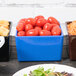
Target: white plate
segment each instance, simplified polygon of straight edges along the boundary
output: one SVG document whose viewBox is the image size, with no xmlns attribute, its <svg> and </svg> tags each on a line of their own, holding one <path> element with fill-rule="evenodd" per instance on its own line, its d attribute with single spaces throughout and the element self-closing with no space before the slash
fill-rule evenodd
<svg viewBox="0 0 76 76">
<path fill-rule="evenodd" d="M 72 75 L 75 76 L 76 76 L 76 68 L 71 67 L 69 66 L 57 64 L 40 64 L 40 65 L 36 65 L 25 68 L 15 73 L 13 76 L 24 76 L 24 74 L 27 74 L 29 76 L 28 73 L 29 75 L 30 71 L 34 71 L 33 70 L 38 68 L 40 66 L 40 67 L 44 67 L 45 71 L 46 70 L 50 68 L 54 68 L 55 66 L 55 71 L 58 72 L 65 72 L 63 71 L 70 73 L 74 74 Z"/>
</svg>

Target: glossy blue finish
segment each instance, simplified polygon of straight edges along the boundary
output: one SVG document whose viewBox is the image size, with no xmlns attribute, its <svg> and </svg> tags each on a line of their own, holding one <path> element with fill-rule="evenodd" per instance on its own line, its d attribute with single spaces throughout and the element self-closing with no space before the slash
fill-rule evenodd
<svg viewBox="0 0 76 76">
<path fill-rule="evenodd" d="M 20 36 L 22 37 L 17 36 L 17 32 L 16 34 L 16 45 L 17 51 L 18 61 L 60 61 L 62 57 L 62 53 L 63 41 L 63 34 L 60 35 L 62 36 L 30 36 L 32 37 L 28 36 Z"/>
</svg>

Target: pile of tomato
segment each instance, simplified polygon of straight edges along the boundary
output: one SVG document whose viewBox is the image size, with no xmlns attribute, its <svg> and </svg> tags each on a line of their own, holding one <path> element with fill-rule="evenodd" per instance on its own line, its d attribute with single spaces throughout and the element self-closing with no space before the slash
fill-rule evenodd
<svg viewBox="0 0 76 76">
<path fill-rule="evenodd" d="M 37 16 L 34 18 L 26 18 L 22 19 L 19 21 L 17 27 L 16 25 L 17 32 L 18 30 L 17 36 L 54 36 L 61 35 L 61 32 L 60 25 L 57 19 L 53 17 L 48 17 L 48 19 L 45 19 L 44 16 L 40 15 L 38 16 Z"/>
</svg>

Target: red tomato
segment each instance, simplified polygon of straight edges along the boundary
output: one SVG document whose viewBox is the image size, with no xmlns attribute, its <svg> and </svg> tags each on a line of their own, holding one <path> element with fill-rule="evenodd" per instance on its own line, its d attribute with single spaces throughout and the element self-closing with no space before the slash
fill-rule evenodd
<svg viewBox="0 0 76 76">
<path fill-rule="evenodd" d="M 31 24 L 27 24 L 26 26 L 25 24 L 25 31 L 27 31 L 34 28 L 33 27 Z"/>
<path fill-rule="evenodd" d="M 24 23 L 22 24 L 26 25 L 26 18 L 22 19 L 17 23 Z"/>
<path fill-rule="evenodd" d="M 41 30 L 40 32 L 40 36 L 50 36 L 51 34 L 51 32 L 46 30 Z"/>
<path fill-rule="evenodd" d="M 26 23 L 27 24 L 32 24 L 30 25 L 35 26 L 36 21 L 35 20 L 34 18 L 27 18 Z"/>
<path fill-rule="evenodd" d="M 17 31 L 24 31 L 25 27 L 23 23 L 19 23 L 16 27 Z"/>
<path fill-rule="evenodd" d="M 51 30 L 53 26 L 49 23 L 47 23 L 43 26 L 43 30 L 51 31 L 49 30 Z"/>
<path fill-rule="evenodd" d="M 21 32 L 18 32 L 17 36 L 25 36 L 25 32 L 23 31 L 19 31 Z"/>
<path fill-rule="evenodd" d="M 41 18 L 45 18 L 41 15 L 37 16 L 35 18 L 36 21 Z"/>
<path fill-rule="evenodd" d="M 38 30 L 38 34 L 42 29 L 42 28 L 37 26 L 36 25 L 35 29 Z"/>
<path fill-rule="evenodd" d="M 28 30 L 26 33 L 26 36 L 37 36 L 38 34 L 38 30 L 34 29 L 30 29 L 32 30 Z"/>
<path fill-rule="evenodd" d="M 54 27 L 55 26 L 60 26 L 57 24 L 52 24 L 50 25 Z"/>
<path fill-rule="evenodd" d="M 46 20 L 47 19 L 41 18 L 37 20 L 36 25 L 40 27 L 44 26 L 45 23 L 46 25 Z"/>
<path fill-rule="evenodd" d="M 52 35 L 61 35 L 61 30 L 59 26 L 54 26 L 51 31 Z"/>
<path fill-rule="evenodd" d="M 52 24 L 56 24 L 60 25 L 58 21 L 58 20 L 53 17 L 49 17 L 47 21 L 48 22 Z"/>
</svg>

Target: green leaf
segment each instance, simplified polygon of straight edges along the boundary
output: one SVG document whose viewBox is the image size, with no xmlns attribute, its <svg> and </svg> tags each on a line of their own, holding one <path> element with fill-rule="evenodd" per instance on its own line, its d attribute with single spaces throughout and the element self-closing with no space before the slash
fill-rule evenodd
<svg viewBox="0 0 76 76">
<path fill-rule="evenodd" d="M 44 72 L 47 74 L 49 74 L 51 69 L 49 69 Z"/>
<path fill-rule="evenodd" d="M 44 72 L 44 68 L 42 67 L 40 67 L 38 68 L 32 72 L 32 75 L 35 76 L 45 76 Z"/>
<path fill-rule="evenodd" d="M 55 68 L 55 66 L 53 69 L 49 69 L 45 71 L 44 72 L 44 68 L 42 67 L 40 67 L 36 69 L 30 73 L 30 76 L 47 76 L 45 75 L 51 76 L 55 76 L 52 74 L 49 73 L 53 73 L 53 72 Z M 23 76 L 28 76 L 26 74 Z"/>
<path fill-rule="evenodd" d="M 24 76 L 27 76 L 27 74 L 24 74 Z"/>
</svg>

